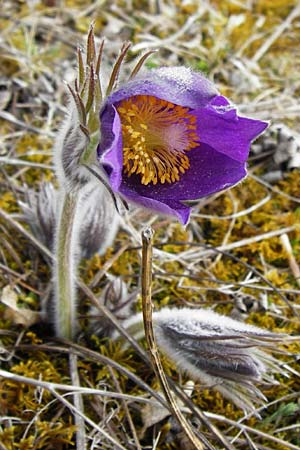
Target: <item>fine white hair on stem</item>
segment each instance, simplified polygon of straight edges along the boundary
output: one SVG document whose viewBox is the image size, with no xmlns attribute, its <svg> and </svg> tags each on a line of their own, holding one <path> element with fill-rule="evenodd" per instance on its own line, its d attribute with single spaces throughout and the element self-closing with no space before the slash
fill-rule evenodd
<svg viewBox="0 0 300 450">
<path fill-rule="evenodd" d="M 198 380 L 205 386 L 218 391 L 246 412 L 255 412 L 255 404 L 263 404 L 266 399 L 254 383 L 277 384 L 271 373 L 282 372 L 278 360 L 263 349 L 274 349 L 277 343 L 283 340 L 286 335 L 270 332 L 253 325 L 243 323 L 208 309 L 172 308 L 164 308 L 152 315 L 157 343 L 159 347 L 176 365 L 180 369 L 188 372 L 193 379 Z M 140 313 L 124 322 L 124 327 L 137 338 L 141 338 L 143 334 L 142 317 Z"/>
<path fill-rule="evenodd" d="M 74 193 L 60 190 L 61 198 L 58 202 L 59 208 L 57 215 L 57 229 L 54 241 L 56 258 L 53 270 L 54 300 L 54 313 L 56 333 L 60 336 L 69 335 L 73 336 L 77 328 L 76 309 L 77 311 L 76 279 L 79 256 L 89 256 L 94 250 L 103 253 L 112 242 L 118 229 L 119 221 L 119 216 L 115 208 L 114 204 L 104 186 L 99 186 L 97 181 L 92 181 L 83 188 Z M 68 323 L 68 332 L 62 329 L 62 324 Z M 64 303 L 63 299 L 68 299 Z"/>
<path fill-rule="evenodd" d="M 64 186 L 67 191 L 84 185 L 89 181 L 91 177 L 88 171 L 80 164 L 80 160 L 89 143 L 89 139 L 80 126 L 80 120 L 77 108 L 73 98 L 70 98 L 68 103 L 67 114 L 63 123 L 57 135 L 53 150 L 53 156 L 55 167 L 56 175 L 58 179 L 60 186 Z"/>
<path fill-rule="evenodd" d="M 54 319 L 55 331 L 57 336 L 71 339 L 75 337 L 77 330 L 77 321 L 76 317 L 77 305 L 77 293 L 76 284 L 77 266 L 79 251 L 79 226 L 80 224 L 78 211 L 80 211 L 81 192 L 65 192 L 62 188 L 60 191 L 60 201 L 58 201 L 58 207 L 57 224 L 54 241 L 54 247 L 56 258 L 54 259 L 53 270 L 54 302 Z"/>
</svg>

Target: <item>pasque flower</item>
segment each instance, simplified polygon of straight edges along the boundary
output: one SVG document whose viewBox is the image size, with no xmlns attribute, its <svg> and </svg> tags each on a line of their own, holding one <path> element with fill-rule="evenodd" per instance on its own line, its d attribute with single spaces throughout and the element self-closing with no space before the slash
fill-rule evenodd
<svg viewBox="0 0 300 450">
<path fill-rule="evenodd" d="M 106 98 L 100 112 L 101 128 L 101 139 L 98 148 L 98 156 L 100 163 L 108 177 L 112 190 L 132 202 L 161 213 L 176 215 L 183 224 L 187 223 L 190 213 L 190 207 L 184 201 L 195 200 L 233 186 L 247 175 L 246 164 L 251 142 L 267 127 L 267 123 L 238 115 L 236 108 L 223 96 L 221 96 L 214 85 L 199 73 L 183 67 L 154 69 L 143 75 L 136 76 Z"/>
<path fill-rule="evenodd" d="M 268 126 L 265 122 L 239 117 L 236 110 L 227 99 L 220 95 L 214 85 L 201 75 L 185 68 L 163 68 L 140 74 L 141 67 L 152 50 L 141 56 L 131 73 L 128 81 L 118 88 L 119 73 L 131 44 L 124 43 L 114 64 L 106 86 L 102 74 L 104 39 L 96 49 L 92 26 L 87 38 L 86 52 L 78 49 L 78 75 L 73 84 L 68 86 L 71 95 L 68 114 L 55 142 L 54 155 L 56 173 L 59 184 L 58 204 L 55 221 L 53 281 L 55 288 L 55 313 L 56 333 L 60 336 L 71 338 L 76 334 L 76 272 L 79 254 L 85 252 L 80 238 L 98 221 L 104 219 L 103 249 L 114 235 L 110 231 L 114 214 L 111 209 L 118 205 L 115 194 L 154 211 L 177 216 L 182 223 L 187 223 L 191 209 L 184 201 L 194 200 L 234 185 L 246 175 L 246 162 L 251 142 Z M 105 213 L 96 220 L 94 205 L 96 201 Z M 90 234 L 95 236 L 99 229 L 96 225 Z M 100 180 L 102 186 L 98 196 L 96 190 Z M 46 230 L 44 220 L 39 224 Z"/>
<path fill-rule="evenodd" d="M 255 411 L 255 405 L 264 403 L 266 399 L 256 384 L 273 385 L 277 383 L 272 374 L 278 373 L 285 374 L 284 370 L 280 366 L 280 362 L 268 352 L 276 349 L 276 344 L 284 341 L 287 336 L 283 334 L 279 334 L 223 316 L 209 309 L 169 308 L 165 307 L 153 314 L 153 322 L 157 345 L 176 365 L 180 369 L 186 372 L 195 380 L 201 382 L 202 386 L 216 390 L 245 411 L 251 412 Z M 144 334 L 142 323 L 143 319 L 141 314 L 137 314 L 126 320 L 122 325 L 136 338 L 141 338 Z M 113 338 L 119 338 L 117 332 Z"/>
</svg>

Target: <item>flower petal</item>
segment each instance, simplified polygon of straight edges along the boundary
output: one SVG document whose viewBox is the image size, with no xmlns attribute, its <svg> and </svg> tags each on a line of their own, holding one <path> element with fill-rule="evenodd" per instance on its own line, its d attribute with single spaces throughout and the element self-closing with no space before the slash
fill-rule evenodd
<svg viewBox="0 0 300 450">
<path fill-rule="evenodd" d="M 110 183 L 113 190 L 117 193 L 122 181 L 123 160 L 122 145 L 122 134 L 120 118 L 114 106 L 109 104 L 102 112 L 100 116 L 101 124 L 101 139 L 98 148 L 98 154 L 101 159 L 101 164 L 109 177 Z"/>
<path fill-rule="evenodd" d="M 190 169 L 181 175 L 180 181 L 171 184 L 141 185 L 139 175 L 134 175 L 127 177 L 123 175 L 123 180 L 119 192 L 132 201 L 145 207 L 167 214 L 174 214 L 185 224 L 189 217 L 190 209 L 180 201 L 187 200 L 195 200 L 214 193 L 234 185 L 246 176 L 246 171 L 245 164 L 234 160 L 206 145 L 202 145 L 189 152 L 190 165 Z"/>
<path fill-rule="evenodd" d="M 228 104 L 220 104 L 223 97 L 220 96 L 215 98 L 211 104 L 204 108 L 199 109 L 192 112 L 198 117 L 197 125 L 200 141 L 210 146 L 216 150 L 228 156 L 237 161 L 245 162 L 249 153 L 251 141 L 258 137 L 267 127 L 269 123 L 258 120 L 238 116 L 235 108 Z"/>
<path fill-rule="evenodd" d="M 137 192 L 135 186 L 130 184 L 131 179 L 132 177 L 123 180 L 122 185 L 120 189 L 120 193 L 128 200 L 138 205 L 150 210 L 160 213 L 168 215 L 173 215 L 177 216 L 181 223 L 185 225 L 188 222 L 191 210 L 191 208 L 182 203 L 178 200 L 173 198 L 168 198 L 157 200 L 161 197 L 155 195 L 155 192 L 145 193 L 145 194 Z"/>
<path fill-rule="evenodd" d="M 174 67 L 170 68 L 166 67 L 164 68 L 154 69 L 143 76 L 137 77 L 125 84 L 119 89 L 110 95 L 106 100 L 106 104 L 115 104 L 123 100 L 136 95 L 150 95 L 175 104 L 188 107 L 192 109 L 203 107 L 209 103 L 212 98 L 219 94 L 215 86 L 201 74 L 184 67 Z"/>
</svg>

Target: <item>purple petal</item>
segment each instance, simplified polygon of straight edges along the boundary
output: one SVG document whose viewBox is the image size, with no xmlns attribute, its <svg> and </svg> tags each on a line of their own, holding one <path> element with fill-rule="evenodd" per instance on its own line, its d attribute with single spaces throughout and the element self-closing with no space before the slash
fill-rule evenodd
<svg viewBox="0 0 300 450">
<path fill-rule="evenodd" d="M 119 192 L 128 200 L 134 203 L 147 209 L 161 213 L 165 215 L 170 215 L 177 216 L 181 223 L 184 224 L 188 222 L 191 210 L 191 208 L 186 205 L 175 199 L 164 199 L 160 200 L 138 194 L 130 184 L 127 185 L 129 178 L 126 178 Z"/>
<path fill-rule="evenodd" d="M 210 146 L 216 150 L 240 162 L 244 162 L 248 157 L 251 141 L 254 139 L 267 128 L 269 123 L 238 116 L 236 110 L 229 105 L 219 106 L 211 104 L 204 108 L 192 112 L 197 116 L 197 127 L 200 138 L 200 141 Z M 213 101 L 219 101 L 217 96 Z"/>
<path fill-rule="evenodd" d="M 122 195 L 129 200 L 144 207 L 166 214 L 176 215 L 183 224 L 186 224 L 189 218 L 190 208 L 183 203 L 184 200 L 195 200 L 227 188 L 233 186 L 245 177 L 247 172 L 244 163 L 242 164 L 216 151 L 208 146 L 204 145 L 189 152 L 190 165 L 190 169 L 183 174 L 178 182 L 153 185 L 154 184 L 142 185 L 139 175 L 133 175 L 129 177 L 123 175 L 123 180 L 119 190 Z"/>
<path fill-rule="evenodd" d="M 218 91 L 212 83 L 199 73 L 194 72 L 187 68 L 181 67 L 167 68 L 153 69 L 145 75 L 135 78 L 110 95 L 106 100 L 106 104 L 114 104 L 135 95 L 150 95 L 182 106 L 186 106 L 192 109 L 200 108 L 205 106 L 210 102 L 212 98 L 218 95 Z"/>
<path fill-rule="evenodd" d="M 122 135 L 120 118 L 114 106 L 109 104 L 103 111 L 100 117 L 101 123 L 101 139 L 98 148 L 98 156 L 102 158 L 100 162 L 109 177 L 112 189 L 117 192 L 121 184 L 122 180 L 123 159 L 122 146 Z"/>
<path fill-rule="evenodd" d="M 195 200 L 219 191 L 234 185 L 246 176 L 246 172 L 245 163 L 241 163 L 232 159 L 208 146 L 204 144 L 188 152 L 190 163 L 190 167 L 185 173 L 181 175 L 180 180 L 174 183 L 156 184 L 141 185 L 140 176 L 134 174 L 129 177 L 123 175 L 123 181 L 120 187 L 120 192 L 127 196 L 129 193 L 136 196 L 136 203 L 140 196 L 154 199 L 158 199 L 162 202 L 173 200 L 179 201 L 184 200 Z"/>
<path fill-rule="evenodd" d="M 221 95 L 218 95 L 211 100 L 210 105 L 218 107 L 225 106 L 231 105 L 230 104 L 229 100 L 225 97 Z"/>
</svg>

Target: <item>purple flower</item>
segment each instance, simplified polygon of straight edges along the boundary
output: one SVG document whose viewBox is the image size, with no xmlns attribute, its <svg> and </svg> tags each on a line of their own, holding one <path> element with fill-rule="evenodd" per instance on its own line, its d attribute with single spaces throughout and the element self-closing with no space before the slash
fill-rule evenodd
<svg viewBox="0 0 300 450">
<path fill-rule="evenodd" d="M 195 200 L 233 186 L 247 175 L 246 164 L 251 141 L 257 137 L 267 126 L 266 122 L 238 116 L 237 112 L 227 99 L 219 94 L 215 86 L 201 75 L 183 67 L 155 69 L 142 76 L 136 77 L 108 96 L 100 112 L 101 128 L 101 140 L 97 150 L 100 163 L 107 175 L 112 189 L 128 200 L 142 206 L 164 214 L 176 215 L 183 224 L 187 223 L 190 213 L 190 208 L 184 201 Z"/>
</svg>

